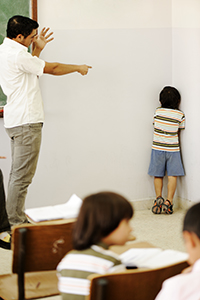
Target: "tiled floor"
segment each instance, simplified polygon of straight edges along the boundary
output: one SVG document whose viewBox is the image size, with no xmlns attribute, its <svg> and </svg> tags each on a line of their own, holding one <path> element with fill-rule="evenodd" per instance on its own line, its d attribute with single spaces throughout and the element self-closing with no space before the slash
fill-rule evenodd
<svg viewBox="0 0 200 300">
<path fill-rule="evenodd" d="M 132 221 L 133 233 L 136 237 L 137 241 L 146 241 L 151 243 L 160 248 L 165 249 L 172 249 L 181 251 L 185 251 L 182 235 L 182 229 L 183 219 L 186 211 L 177 209 L 172 215 L 161 214 L 159 215 L 155 215 L 149 210 L 144 210 L 136 211 Z"/>
</svg>

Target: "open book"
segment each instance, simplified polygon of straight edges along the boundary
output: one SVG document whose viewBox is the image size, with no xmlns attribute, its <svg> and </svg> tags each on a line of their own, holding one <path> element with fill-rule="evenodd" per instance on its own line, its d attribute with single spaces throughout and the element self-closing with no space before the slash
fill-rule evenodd
<svg viewBox="0 0 200 300">
<path fill-rule="evenodd" d="M 78 215 L 79 211 L 82 204 L 82 201 L 77 195 L 73 194 L 67 202 L 63 204 L 51 206 L 42 207 L 36 208 L 27 209 L 26 208 L 25 213 L 29 219 L 35 221 L 33 222 L 37 222 L 49 220 L 65 219 L 76 218 Z"/>
<path fill-rule="evenodd" d="M 127 266 L 133 266 L 147 268 L 156 268 L 163 267 L 187 261 L 188 257 L 187 253 L 169 249 L 167 250 L 163 250 L 159 248 L 131 248 L 120 255 L 120 258 L 123 264 Z"/>
</svg>

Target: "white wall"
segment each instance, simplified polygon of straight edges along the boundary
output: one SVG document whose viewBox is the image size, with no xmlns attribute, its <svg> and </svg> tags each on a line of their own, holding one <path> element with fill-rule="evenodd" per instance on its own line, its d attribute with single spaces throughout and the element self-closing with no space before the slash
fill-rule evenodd
<svg viewBox="0 0 200 300">
<path fill-rule="evenodd" d="M 52 28 L 60 30 L 65 29 L 112 29 L 145 28 L 162 28 L 171 27 L 171 1 L 167 0 L 143 0 L 101 0 L 93 0 L 95 1 L 87 0 L 82 1 L 80 0 L 44 0 L 38 1 L 39 9 L 38 8 L 39 15 L 39 21 L 42 27 L 47 25 L 45 24 L 50 24 Z"/>
<path fill-rule="evenodd" d="M 199 152 L 200 144 L 199 134 L 200 130 L 199 118 L 200 104 L 200 25 L 200 20 L 199 16 L 200 8 L 200 2 L 197 0 L 173 0 L 173 15 L 172 19 L 173 29 L 173 60 L 172 64 L 173 68 L 173 84 L 181 91 L 182 97 L 181 109 L 186 113 L 186 128 L 182 135 L 182 152 L 184 164 L 186 172 L 186 176 L 179 180 L 178 191 L 179 197 L 196 202 L 200 200 L 199 188 L 199 180 L 200 158 Z"/>
<path fill-rule="evenodd" d="M 44 101 L 46 119 L 43 134 L 42 146 L 37 171 L 27 197 L 26 206 L 33 207 L 65 202 L 71 194 L 75 193 L 81 197 L 89 193 L 101 190 L 112 190 L 122 193 L 131 200 L 146 199 L 154 197 L 153 181 L 147 174 L 150 156 L 153 131 L 152 120 L 154 110 L 158 103 L 158 95 L 163 86 L 172 84 L 172 56 L 171 1 L 165 0 L 141 0 L 137 1 L 123 0 L 86 1 L 76 0 L 43 0 L 38 2 L 38 20 L 41 26 L 50 26 L 54 32 L 55 40 L 47 46 L 41 57 L 48 61 L 56 61 L 79 64 L 86 63 L 94 67 L 85 78 L 78 74 L 56 78 L 48 75 L 42 76 L 40 83 Z M 3 171 L 7 181 L 9 169 L 9 158 Z M 3 135 L 3 141 L 8 145 L 8 138 Z"/>
<path fill-rule="evenodd" d="M 118 191 L 128 196 L 131 200 L 148 198 L 154 195 L 152 180 L 147 174 L 152 136 L 152 115 L 158 100 L 158 93 L 163 86 L 171 83 L 171 37 L 170 18 L 171 8 L 168 2 L 151 1 L 151 5 L 145 1 L 94 1 L 72 1 L 52 1 L 51 9 L 48 1 L 39 1 L 39 21 L 42 26 L 49 25 L 54 32 L 55 38 L 54 43 L 49 44 L 42 57 L 48 61 L 64 61 L 70 63 L 84 63 L 91 64 L 93 68 L 87 77 L 82 77 L 78 74 L 57 78 L 45 75 L 41 80 L 41 86 L 45 104 L 46 120 L 44 129 L 42 149 L 37 172 L 34 182 L 30 189 L 28 202 L 31 206 L 33 199 L 47 200 L 49 202 L 64 201 L 70 194 L 74 192 L 81 196 L 91 192 L 106 189 Z M 44 193 L 41 197 L 41 189 Z M 54 13 L 58 16 L 56 20 Z"/>
</svg>

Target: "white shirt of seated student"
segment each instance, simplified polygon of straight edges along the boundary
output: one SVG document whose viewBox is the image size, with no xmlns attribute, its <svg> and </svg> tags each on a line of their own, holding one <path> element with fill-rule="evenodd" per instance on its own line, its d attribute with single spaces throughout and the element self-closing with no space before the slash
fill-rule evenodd
<svg viewBox="0 0 200 300">
<path fill-rule="evenodd" d="M 180 274 L 170 278 L 164 281 L 161 291 L 160 291 L 155 300 L 199 300 L 200 298 L 200 259 L 198 259 L 195 263 L 190 273 Z"/>
</svg>

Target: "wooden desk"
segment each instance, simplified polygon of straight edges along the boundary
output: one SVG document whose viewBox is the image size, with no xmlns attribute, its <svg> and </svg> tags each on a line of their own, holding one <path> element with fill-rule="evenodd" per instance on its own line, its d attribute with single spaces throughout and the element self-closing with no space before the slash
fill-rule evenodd
<svg viewBox="0 0 200 300">
<path fill-rule="evenodd" d="M 25 281 L 26 299 L 40 298 L 55 295 L 59 295 L 58 287 L 58 281 L 55 268 L 58 262 L 53 260 L 55 260 L 53 252 L 48 252 L 47 250 L 48 249 L 53 249 L 52 242 L 48 245 L 46 244 L 47 249 L 46 250 L 43 248 L 37 251 L 35 247 L 36 242 L 35 240 L 42 232 L 44 228 L 45 232 L 50 234 L 52 229 L 52 225 L 61 225 L 60 231 L 65 228 L 66 220 L 57 220 L 55 221 L 48 221 L 39 223 L 40 226 L 35 226 L 31 224 L 27 224 L 26 227 L 32 230 L 31 236 L 28 237 L 28 243 L 31 249 L 37 257 L 33 261 L 29 253 L 26 267 L 30 269 L 32 267 L 29 262 L 32 260 L 32 264 L 34 264 L 35 271 L 37 270 L 38 266 L 38 261 L 40 261 L 40 269 L 46 269 L 45 261 L 48 254 L 50 259 L 52 260 L 53 266 L 49 266 L 49 271 L 32 272 L 25 273 Z M 10 275 L 6 275 L 0 276 L 0 297 L 7 300 L 18 300 L 18 293 L 17 274 L 12 274 Z M 123 246 L 113 246 L 109 248 L 115 253 L 119 254 L 131 248 L 148 248 L 155 247 L 151 244 L 146 242 L 129 242 Z M 183 264 L 183 265 L 176 267 L 175 265 L 175 269 L 169 269 L 165 275 L 169 277 L 180 272 L 180 270 L 187 266 Z M 15 250 L 17 246 L 15 243 L 13 254 L 13 268 L 17 268 L 16 260 L 17 258 L 17 254 Z M 41 234 L 39 243 L 44 243 L 45 247 L 45 239 Z M 14 236 L 13 243 L 17 238 L 17 232 Z M 60 237 L 56 232 L 55 239 Z M 136 272 L 140 272 L 140 268 L 134 271 Z M 73 220 L 67 220 L 71 225 L 70 221 Z M 127 270 L 127 272 L 133 272 L 132 270 L 130 271 Z M 160 285 L 162 279 L 160 277 Z M 60 254 L 61 248 L 60 250 L 58 254 Z M 120 298 L 123 299 L 128 299 L 126 298 Z"/>
<path fill-rule="evenodd" d="M 167 279 L 180 273 L 184 269 L 188 266 L 187 262 L 185 261 L 179 263 L 170 265 L 165 267 L 161 267 L 153 269 L 141 268 L 101 275 L 97 274 L 91 275 L 87 278 L 91 280 L 90 295 L 85 299 L 90 300 L 113 300 L 111 299 L 120 300 L 124 299 L 127 300 L 154 300 L 161 288 L 163 281 Z M 118 254 L 120 254 L 131 248 L 155 248 L 155 246 L 149 243 L 145 242 L 138 243 L 134 242 L 132 243 L 128 243 L 123 246 L 113 246 L 109 249 Z"/>
</svg>

